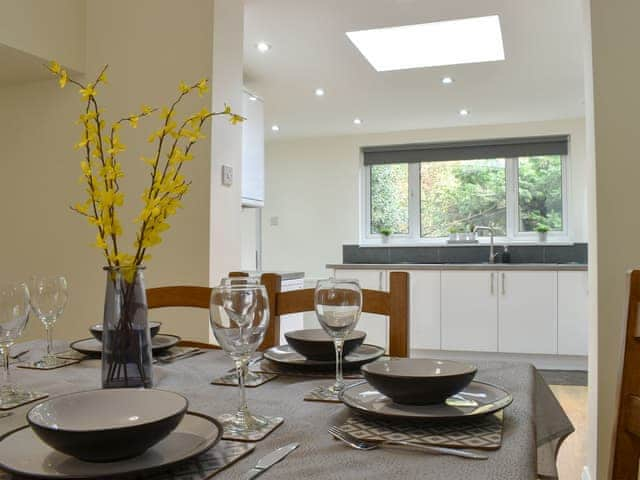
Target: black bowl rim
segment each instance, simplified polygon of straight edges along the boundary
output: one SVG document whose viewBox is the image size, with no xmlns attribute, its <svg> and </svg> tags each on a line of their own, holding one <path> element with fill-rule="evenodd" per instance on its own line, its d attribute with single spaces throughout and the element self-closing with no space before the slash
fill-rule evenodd
<svg viewBox="0 0 640 480">
<path fill-rule="evenodd" d="M 397 358 L 399 359 L 390 359 L 378 360 L 365 364 L 361 367 L 362 373 L 374 376 L 378 376 L 386 378 L 419 380 L 430 380 L 440 378 L 446 378 L 462 376 L 477 373 L 478 369 L 476 365 L 467 363 L 459 362 L 451 360 L 426 359 Z M 386 373 L 375 371 L 371 371 L 369 367 L 376 363 L 395 361 L 399 360 L 401 361 L 408 360 L 423 360 L 440 361 L 450 363 L 455 363 L 467 367 L 468 371 L 439 375 L 425 375 L 417 376 Z"/>
<path fill-rule="evenodd" d="M 167 390 L 155 389 L 141 389 L 117 388 L 115 389 L 95 389 L 69 393 L 46 399 L 38 403 L 29 409 L 25 416 L 30 426 L 53 432 L 62 433 L 85 434 L 94 434 L 98 432 L 135 429 L 143 426 L 156 425 L 176 416 L 184 416 L 188 410 L 189 402 L 186 397 L 179 393 Z M 31 412 L 41 405 L 49 401 L 83 393 L 87 393 L 99 391 L 115 391 L 113 390 L 126 391 L 153 391 L 173 394 L 183 399 L 186 402 L 183 408 L 168 416 L 161 419 L 133 425 L 108 427 L 90 430 L 80 430 L 60 428 L 53 428 L 49 426 L 40 424 L 31 419 Z"/>
<path fill-rule="evenodd" d="M 300 332 L 311 331 L 317 331 L 326 332 L 322 329 L 300 329 L 298 330 L 290 331 L 285 333 L 284 335 L 287 340 L 291 337 L 298 341 L 312 343 L 329 343 L 333 344 L 333 339 L 330 337 L 326 339 L 317 339 L 301 338 L 294 336 Z M 344 341 L 354 341 L 358 340 L 362 338 L 364 342 L 364 338 L 366 337 L 366 332 L 358 330 L 353 330 L 347 337 Z M 348 338 L 352 335 L 358 335 L 352 338 Z"/>
</svg>

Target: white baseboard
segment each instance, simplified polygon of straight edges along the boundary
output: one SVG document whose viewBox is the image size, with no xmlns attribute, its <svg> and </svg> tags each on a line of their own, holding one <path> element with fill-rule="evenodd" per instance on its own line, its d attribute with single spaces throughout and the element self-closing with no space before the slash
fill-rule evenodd
<svg viewBox="0 0 640 480">
<path fill-rule="evenodd" d="M 410 353 L 411 357 L 416 358 L 422 358 L 433 356 L 438 358 L 465 361 L 481 360 L 494 361 L 518 361 L 532 363 L 537 369 L 564 370 L 576 370 L 587 371 L 587 357 L 583 356 L 555 355 L 531 354 L 516 354 L 492 352 L 474 352 L 452 351 L 438 350 L 412 349 Z"/>
<path fill-rule="evenodd" d="M 591 477 L 589 471 L 588 466 L 584 465 L 583 470 L 581 476 L 581 480 L 591 480 Z"/>
</svg>

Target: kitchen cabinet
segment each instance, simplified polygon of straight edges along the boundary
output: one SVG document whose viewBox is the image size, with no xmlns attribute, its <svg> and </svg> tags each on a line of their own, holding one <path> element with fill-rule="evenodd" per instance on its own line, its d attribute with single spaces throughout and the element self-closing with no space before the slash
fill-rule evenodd
<svg viewBox="0 0 640 480">
<path fill-rule="evenodd" d="M 241 186 L 242 205 L 246 207 L 263 207 L 265 198 L 264 173 L 264 106 L 262 100 L 246 92 L 243 92 L 243 114 L 246 119 L 242 124 L 242 163 Z"/>
<path fill-rule="evenodd" d="M 558 272 L 558 353 L 566 355 L 587 355 L 588 349 L 588 277 L 587 272 L 575 271 Z"/>
<path fill-rule="evenodd" d="M 294 313 L 280 316 L 280 345 L 283 345 L 287 343 L 286 339 L 284 335 L 286 332 L 304 329 L 304 312 Z M 284 292 L 303 289 L 304 287 L 304 278 L 296 278 L 294 279 L 290 279 L 282 280 L 281 285 L 281 291 Z"/>
<path fill-rule="evenodd" d="M 498 321 L 497 276 L 495 271 L 441 271 L 441 321 L 442 349 L 449 350 L 479 351 L 494 352 L 498 350 Z"/>
<path fill-rule="evenodd" d="M 388 350 L 388 317 L 376 314 L 362 313 L 357 325 L 356 329 L 366 332 L 366 336 L 365 343 L 382 346 Z M 342 278 L 357 279 L 362 289 L 384 290 L 388 290 L 387 279 L 387 272 L 383 270 L 360 270 L 336 269 L 334 275 L 337 278 Z"/>
<path fill-rule="evenodd" d="M 557 354 L 557 272 L 551 271 L 503 271 L 496 272 L 498 300 L 498 351 L 508 353 Z"/>
<path fill-rule="evenodd" d="M 410 285 L 410 349 L 441 349 L 440 296 L 441 292 L 441 276 L 440 271 L 409 271 Z"/>
</svg>

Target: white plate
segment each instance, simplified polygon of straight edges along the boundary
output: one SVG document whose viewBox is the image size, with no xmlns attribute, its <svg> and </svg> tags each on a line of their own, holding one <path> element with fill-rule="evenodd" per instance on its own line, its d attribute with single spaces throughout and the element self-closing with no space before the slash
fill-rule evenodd
<svg viewBox="0 0 640 480">
<path fill-rule="evenodd" d="M 94 338 L 89 338 L 80 340 L 70 343 L 70 348 L 84 354 L 91 355 L 101 355 L 102 351 L 102 343 Z M 182 339 L 176 335 L 158 334 L 151 339 L 152 345 L 152 351 L 155 352 L 160 351 L 174 346 Z"/>
<path fill-rule="evenodd" d="M 339 397 L 342 402 L 349 407 L 363 414 L 391 419 L 403 419 L 432 421 L 439 420 L 459 419 L 489 414 L 505 408 L 512 402 L 512 396 L 502 388 L 483 382 L 473 381 L 461 392 L 457 395 L 463 399 L 476 402 L 478 406 L 452 406 L 445 403 L 432 405 L 413 405 L 397 404 L 374 388 L 369 383 L 365 381 L 345 388 Z"/>
<path fill-rule="evenodd" d="M 222 427 L 215 419 L 196 413 L 188 412 L 175 430 L 166 438 L 138 457 L 115 462 L 96 463 L 83 461 L 56 451 L 40 440 L 28 425 L 12 431 L 0 437 L 0 468 L 15 474 L 50 479 L 70 479 L 103 477 L 110 478 L 114 476 L 146 471 L 165 467 L 186 460 L 207 450 L 219 442 L 222 434 Z"/>
<path fill-rule="evenodd" d="M 279 364 L 287 366 L 304 367 L 311 369 L 330 369 L 335 368 L 335 361 L 327 361 L 311 360 L 298 353 L 289 345 L 286 344 L 270 348 L 264 352 L 264 358 Z M 378 346 L 367 344 L 363 344 L 343 359 L 343 367 L 349 369 L 354 369 L 373 361 L 384 355 L 384 348 Z"/>
</svg>

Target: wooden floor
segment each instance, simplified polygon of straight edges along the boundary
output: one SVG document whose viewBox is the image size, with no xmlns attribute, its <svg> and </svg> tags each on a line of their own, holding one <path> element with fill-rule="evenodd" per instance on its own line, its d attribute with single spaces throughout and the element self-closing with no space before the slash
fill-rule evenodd
<svg viewBox="0 0 640 480">
<path fill-rule="evenodd" d="M 581 476 L 586 460 L 585 444 L 587 423 L 587 387 L 581 386 L 551 385 L 552 390 L 575 427 L 575 432 L 565 440 L 560 449 L 557 462 L 559 475 L 559 480 L 579 480 Z"/>
</svg>

